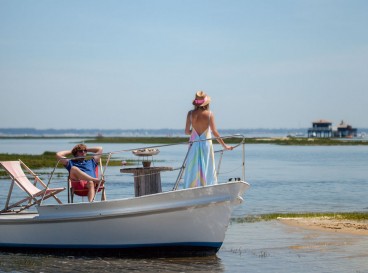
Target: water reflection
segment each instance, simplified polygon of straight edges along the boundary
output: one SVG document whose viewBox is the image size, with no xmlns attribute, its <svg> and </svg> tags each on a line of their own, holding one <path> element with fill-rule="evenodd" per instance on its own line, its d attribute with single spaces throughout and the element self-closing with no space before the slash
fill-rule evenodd
<svg viewBox="0 0 368 273">
<path fill-rule="evenodd" d="M 0 267 L 7 270 L 2 272 L 93 272 L 168 272 L 224 272 L 224 268 L 221 260 L 217 256 L 203 257 L 177 258 L 138 259 L 101 258 L 76 257 L 72 256 L 62 257 L 57 256 L 39 255 L 13 254 L 7 254 L 0 251 Z"/>
</svg>

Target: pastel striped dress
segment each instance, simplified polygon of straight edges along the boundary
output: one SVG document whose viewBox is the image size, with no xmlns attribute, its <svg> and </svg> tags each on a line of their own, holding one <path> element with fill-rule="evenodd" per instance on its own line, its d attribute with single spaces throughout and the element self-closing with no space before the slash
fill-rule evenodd
<svg viewBox="0 0 368 273">
<path fill-rule="evenodd" d="M 188 154 L 184 176 L 184 188 L 190 188 L 209 185 L 217 184 L 217 178 L 215 166 L 214 151 L 212 140 L 202 141 L 198 141 L 212 138 L 212 135 L 209 124 L 207 130 L 200 135 L 199 135 L 193 127 L 192 129 L 192 133 L 190 137 L 190 141 L 194 141 L 190 150 Z"/>
</svg>

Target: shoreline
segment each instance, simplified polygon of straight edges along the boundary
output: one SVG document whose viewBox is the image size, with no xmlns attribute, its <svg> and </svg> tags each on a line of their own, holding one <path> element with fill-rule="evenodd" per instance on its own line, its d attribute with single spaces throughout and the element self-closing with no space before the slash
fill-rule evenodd
<svg viewBox="0 0 368 273">
<path fill-rule="evenodd" d="M 288 136 L 280 137 L 246 137 L 242 135 L 237 136 L 233 135 L 231 136 L 222 136 L 228 144 L 239 144 L 242 142 L 246 144 L 269 144 L 291 146 L 339 146 L 362 145 L 368 145 L 368 139 L 364 138 L 346 139 L 348 138 L 312 138 Z M 126 136 L 122 137 L 118 136 L 114 137 L 97 136 L 84 136 L 80 135 L 70 136 L 7 136 L 1 135 L 0 140 L 5 139 L 79 139 L 85 143 L 96 143 L 103 144 L 107 143 L 112 144 L 135 144 L 139 143 L 152 144 L 184 144 L 188 143 L 188 136 Z"/>
<path fill-rule="evenodd" d="M 308 218 L 300 217 L 294 217 L 290 218 L 286 217 L 278 217 L 277 220 L 282 223 L 291 226 L 301 228 L 328 232 L 343 233 L 368 236 L 368 220 L 360 220 L 360 221 L 348 219 L 339 219 L 328 217 L 306 217 Z"/>
</svg>

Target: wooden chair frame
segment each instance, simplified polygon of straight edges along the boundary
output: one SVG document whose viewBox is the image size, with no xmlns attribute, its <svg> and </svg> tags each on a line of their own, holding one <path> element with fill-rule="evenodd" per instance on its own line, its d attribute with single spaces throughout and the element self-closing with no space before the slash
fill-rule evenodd
<svg viewBox="0 0 368 273">
<path fill-rule="evenodd" d="M 24 163 L 20 160 L 18 161 L 6 161 L 0 162 L 0 164 L 5 170 L 12 180 L 9 190 L 6 202 L 4 208 L 0 212 L 0 213 L 13 211 L 14 212 L 19 212 L 28 208 L 34 205 L 39 204 L 44 200 L 52 197 L 60 204 L 62 204 L 61 200 L 56 196 L 56 194 L 66 189 L 64 188 L 48 188 L 46 184 Z M 13 192 L 14 184 L 17 186 L 29 196 L 24 198 L 17 202 L 10 204 L 11 197 Z M 33 183 L 29 180 L 27 176 L 24 172 L 25 169 L 27 171 L 28 175 L 33 177 L 34 181 Z M 42 189 L 38 189 L 37 185 L 41 185 Z M 18 210 L 14 210 L 15 207 L 18 207 Z M 26 202 L 28 204 L 22 206 Z"/>
</svg>

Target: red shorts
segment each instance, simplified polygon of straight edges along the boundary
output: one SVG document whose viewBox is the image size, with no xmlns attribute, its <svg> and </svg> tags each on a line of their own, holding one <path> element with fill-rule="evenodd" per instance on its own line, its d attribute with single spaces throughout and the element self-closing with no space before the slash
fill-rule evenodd
<svg viewBox="0 0 368 273">
<path fill-rule="evenodd" d="M 73 189 L 78 191 L 79 190 L 86 190 L 88 189 L 86 185 L 88 184 L 88 181 L 84 180 L 71 180 L 71 185 Z M 104 184 L 101 184 L 99 190 L 100 191 L 104 186 Z M 98 185 L 99 184 L 94 183 L 95 189 L 97 189 Z"/>
<path fill-rule="evenodd" d="M 88 181 L 84 180 L 72 180 L 71 183 L 72 188 L 75 190 L 80 190 L 89 189 L 85 186 L 88 184 Z"/>
</svg>

